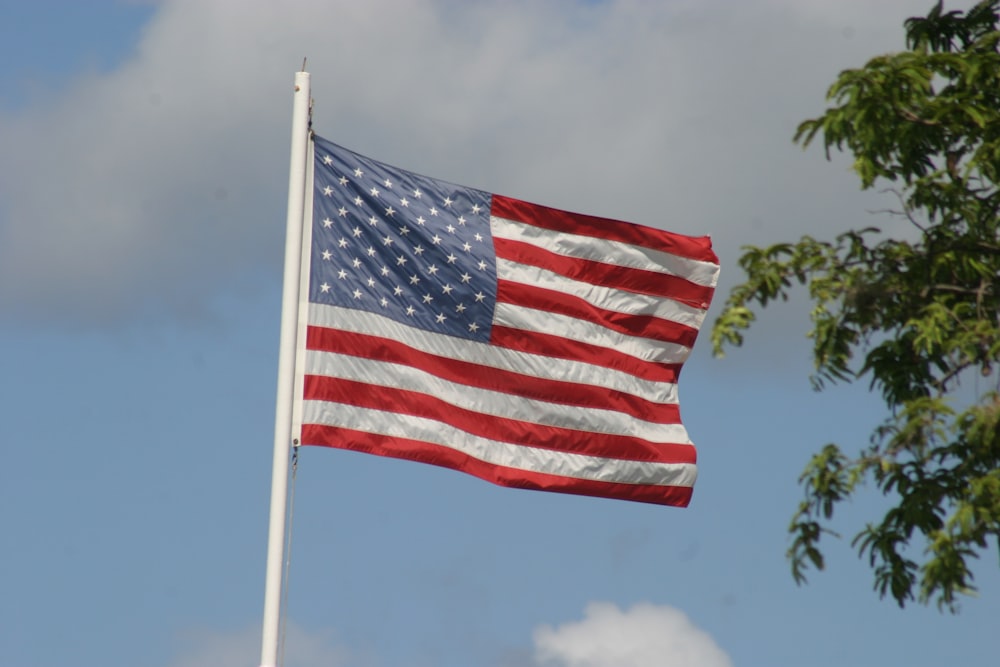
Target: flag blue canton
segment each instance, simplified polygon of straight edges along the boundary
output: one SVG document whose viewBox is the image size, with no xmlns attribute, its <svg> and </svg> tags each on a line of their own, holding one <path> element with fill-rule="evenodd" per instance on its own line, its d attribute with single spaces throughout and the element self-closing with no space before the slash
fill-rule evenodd
<svg viewBox="0 0 1000 667">
<path fill-rule="evenodd" d="M 401 170 L 362 156 L 316 136 L 315 140 L 313 220 L 309 296 L 311 302 L 369 311 L 421 329 L 483 342 L 489 341 L 497 293 L 496 259 L 490 225 L 491 194 Z"/>
</svg>

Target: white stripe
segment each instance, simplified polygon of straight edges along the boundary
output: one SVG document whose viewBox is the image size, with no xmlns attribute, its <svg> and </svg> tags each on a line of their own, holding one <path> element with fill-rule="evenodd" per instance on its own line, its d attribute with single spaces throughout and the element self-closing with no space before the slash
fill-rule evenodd
<svg viewBox="0 0 1000 667">
<path fill-rule="evenodd" d="M 631 315 L 647 315 L 685 325 L 699 330 L 706 316 L 706 310 L 666 298 L 610 288 L 574 280 L 538 267 L 522 264 L 501 258 L 497 258 L 497 275 L 498 279 L 544 288 L 580 298 L 600 308 Z"/>
<path fill-rule="evenodd" d="M 680 424 L 662 424 L 645 421 L 624 413 L 608 409 L 572 406 L 527 398 L 514 394 L 489 390 L 444 380 L 430 373 L 414 367 L 333 353 L 307 351 L 305 374 L 337 378 L 401 390 L 417 392 L 435 397 L 451 405 L 483 415 L 510 419 L 537 425 L 550 426 L 584 432 L 631 436 L 657 443 L 691 444 L 685 428 Z"/>
<path fill-rule="evenodd" d="M 541 378 L 597 386 L 630 394 L 652 402 L 671 404 L 677 404 L 677 384 L 648 381 L 620 371 L 581 362 L 542 356 L 436 334 L 402 324 L 386 317 L 360 310 L 309 303 L 309 320 L 312 324 L 391 339 L 424 352 L 498 369 Z"/>
<path fill-rule="evenodd" d="M 672 364 L 682 364 L 690 355 L 690 348 L 682 345 L 619 333 L 587 321 L 546 311 L 538 310 L 506 303 L 497 302 L 493 322 L 501 325 L 527 331 L 536 331 L 607 348 L 611 348 L 641 360 Z"/>
<path fill-rule="evenodd" d="M 334 426 L 392 437 L 412 439 L 444 446 L 493 465 L 578 479 L 618 483 L 693 487 L 697 473 L 696 464 L 655 463 L 606 458 L 530 447 L 481 438 L 440 422 L 400 414 L 319 401 L 304 401 L 304 422 Z"/>
<path fill-rule="evenodd" d="M 491 216 L 491 229 L 494 237 L 527 243 L 566 257 L 585 259 L 619 266 L 646 270 L 680 277 L 698 285 L 715 288 L 720 267 L 714 263 L 686 258 L 676 255 L 640 246 L 592 237 L 552 231 L 544 228 L 494 216 Z"/>
</svg>

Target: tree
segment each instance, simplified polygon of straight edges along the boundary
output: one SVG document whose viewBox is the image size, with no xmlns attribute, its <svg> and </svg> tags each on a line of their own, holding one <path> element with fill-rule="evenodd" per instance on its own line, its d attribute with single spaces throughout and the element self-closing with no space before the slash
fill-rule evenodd
<svg viewBox="0 0 1000 667">
<path fill-rule="evenodd" d="M 875 590 L 902 605 L 914 600 L 956 611 L 959 595 L 975 592 L 972 567 L 994 538 L 1000 547 L 1000 395 L 996 365 L 1000 357 L 1000 72 L 998 0 L 987 0 L 966 11 L 944 11 L 940 2 L 925 16 L 904 22 L 907 50 L 871 59 L 863 68 L 843 71 L 827 93 L 831 105 L 820 117 L 802 122 L 793 139 L 804 147 L 821 137 L 829 159 L 832 149 L 850 152 L 863 189 L 883 187 L 897 195 L 899 208 L 887 213 L 904 217 L 913 231 L 893 239 L 873 227 L 849 231 L 828 242 L 809 237 L 764 248 L 747 246 L 739 261 L 747 280 L 734 287 L 711 332 L 715 354 L 743 343 L 743 333 L 755 319 L 755 310 L 788 296 L 797 285 L 806 286 L 811 305 L 815 389 L 834 383 L 866 379 L 886 404 L 888 417 L 873 431 L 870 442 L 849 450 L 829 443 L 810 460 L 799 480 L 805 495 L 791 521 L 789 557 L 794 578 L 801 584 L 810 568 L 824 569 L 820 538 L 833 533 L 830 522 L 838 505 L 856 495 L 863 485 L 872 484 L 890 500 L 890 509 L 857 532 L 852 544 L 872 566 Z"/>
</svg>

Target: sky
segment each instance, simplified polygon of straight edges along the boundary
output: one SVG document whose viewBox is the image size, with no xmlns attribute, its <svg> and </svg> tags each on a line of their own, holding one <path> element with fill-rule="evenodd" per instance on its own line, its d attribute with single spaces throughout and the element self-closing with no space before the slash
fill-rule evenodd
<svg viewBox="0 0 1000 667">
<path fill-rule="evenodd" d="M 739 246 L 834 234 L 871 223 L 901 234 L 882 194 L 859 191 L 847 159 L 792 145 L 796 124 L 823 111 L 825 91 L 839 71 L 903 46 L 902 21 L 930 9 L 930 0 L 460 1 L 456 0 L 63 2 L 0 0 L 0 527 L 0 643 L 4 664 L 22 667 L 230 667 L 258 665 L 272 445 L 293 75 L 308 58 L 317 133 L 389 164 L 542 204 L 713 238 L 723 271 L 709 325 L 740 275 Z M 836 522 L 846 539 L 825 541 L 829 569 L 796 587 L 785 559 L 788 523 L 802 492 L 795 481 L 812 453 L 830 441 L 856 450 L 884 415 L 879 399 L 861 385 L 811 392 L 807 311 L 797 301 L 767 312 L 739 350 L 714 360 L 704 333 L 679 383 L 684 422 L 699 450 L 699 480 L 687 509 L 505 489 L 453 471 L 341 451 L 304 449 L 296 477 L 285 662 L 289 667 L 705 667 L 990 664 L 995 658 L 1000 578 L 994 546 L 974 570 L 981 595 L 963 601 L 960 616 L 877 599 L 867 564 L 850 549 L 850 537 L 886 505 L 873 491 L 844 507 Z"/>
</svg>

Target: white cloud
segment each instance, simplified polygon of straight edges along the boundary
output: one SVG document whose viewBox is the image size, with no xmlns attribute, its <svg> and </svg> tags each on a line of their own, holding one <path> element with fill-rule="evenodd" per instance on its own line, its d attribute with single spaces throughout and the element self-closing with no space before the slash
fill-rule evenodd
<svg viewBox="0 0 1000 667">
<path fill-rule="evenodd" d="M 636 605 L 624 611 L 612 603 L 594 602 L 586 607 L 584 620 L 564 624 L 555 628 L 544 626 L 535 631 L 535 657 L 538 664 L 553 667 L 733 667 L 730 658 L 707 633 L 695 626 L 683 612 L 671 607 L 645 603 Z"/>
<path fill-rule="evenodd" d="M 226 633 L 202 631 L 192 631 L 182 637 L 180 655 L 169 663 L 169 667 L 247 667 L 260 664 L 260 627 L 251 627 L 243 630 Z M 287 632 L 283 664 L 287 667 L 312 667 L 319 664 L 325 667 L 338 667 L 350 664 L 354 667 L 361 665 L 356 656 L 350 656 L 347 651 L 334 640 L 332 633 L 322 632 L 309 632 L 290 622 Z"/>
<path fill-rule="evenodd" d="M 867 3 L 812 0 L 803 7 L 791 0 L 650 3 L 621 0 L 598 3 L 456 2 L 452 0 L 247 2 L 165 0 L 147 27 L 133 57 L 108 74 L 89 74 L 41 107 L 0 114 L 0 306 L 21 318 L 105 324 L 143 313 L 169 317 L 202 313 L 220 294 L 247 293 L 280 280 L 292 73 L 308 55 L 320 134 L 400 166 L 547 204 L 651 224 L 693 234 L 711 233 L 726 261 L 738 245 L 867 224 L 863 210 L 871 207 L 843 165 L 827 166 L 817 150 L 805 156 L 789 142 L 798 121 L 823 109 L 823 93 L 837 71 L 902 44 L 901 19 L 926 10 L 925 0 L 894 0 L 874 14 Z"/>
<path fill-rule="evenodd" d="M 766 0 L 767 5 L 805 16 L 810 16 L 823 21 L 864 29 L 868 25 L 878 26 L 887 20 L 897 25 L 901 25 L 903 20 L 911 16 L 925 16 L 937 0 L 917 2 L 913 0 L 880 0 L 876 3 L 866 0 L 841 0 L 835 3 L 828 0 Z M 967 8 L 977 1 L 973 0 L 963 3 L 952 0 L 947 3 L 946 10 Z M 860 21 L 867 15 L 871 21 Z"/>
<path fill-rule="evenodd" d="M 535 629 L 533 655 L 525 655 L 518 651 L 508 653 L 503 664 L 531 665 L 538 667 L 732 667 L 731 660 L 710 635 L 693 624 L 684 613 L 670 606 L 641 603 L 624 610 L 612 603 L 592 602 L 586 606 L 583 620 L 564 623 L 555 627 L 544 625 Z M 170 661 L 167 667 L 246 667 L 259 664 L 260 630 L 257 625 L 237 631 L 227 632 L 200 630 L 189 631 L 180 638 L 177 657 Z M 307 630 L 291 621 L 288 626 L 283 658 L 285 667 L 360 667 L 383 664 L 386 656 L 366 654 L 348 646 L 331 631 Z M 491 659 L 484 655 L 480 658 L 487 663 Z"/>
</svg>

